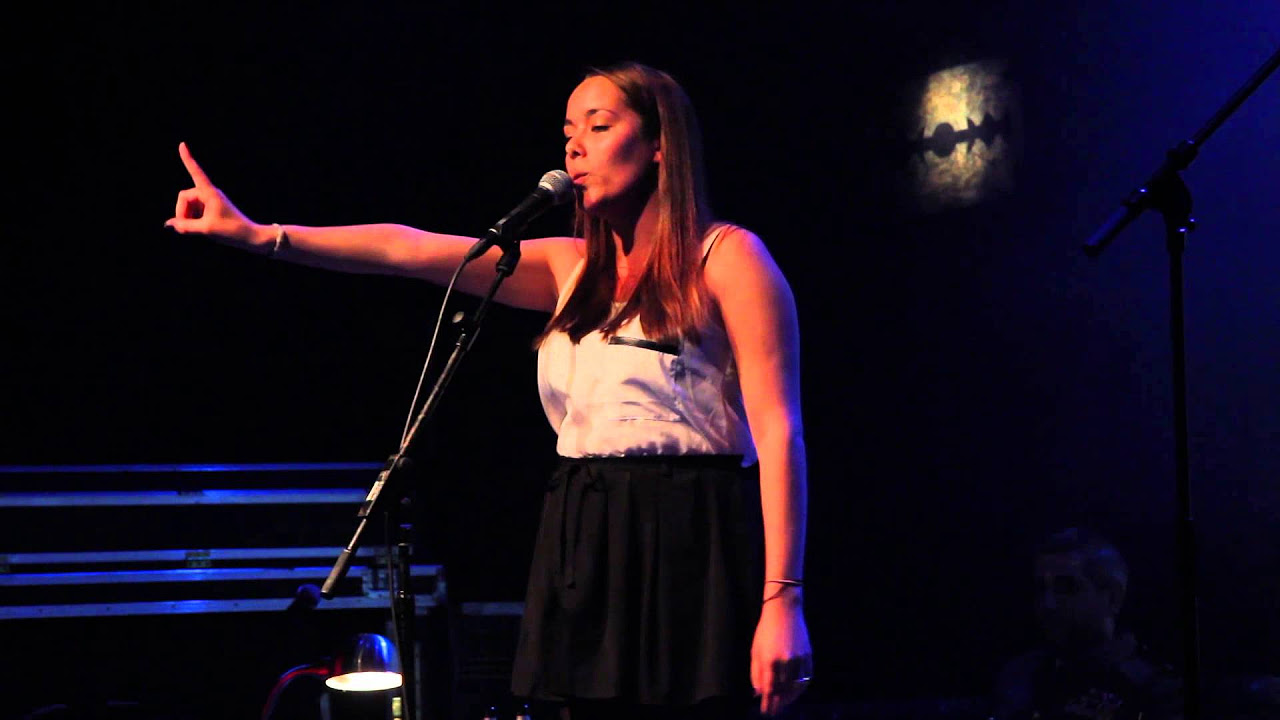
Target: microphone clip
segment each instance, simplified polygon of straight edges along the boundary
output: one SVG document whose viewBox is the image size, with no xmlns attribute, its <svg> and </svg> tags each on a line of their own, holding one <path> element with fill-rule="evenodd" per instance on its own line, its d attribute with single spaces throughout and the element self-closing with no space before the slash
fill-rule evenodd
<svg viewBox="0 0 1280 720">
<path fill-rule="evenodd" d="M 569 175 L 561 170 L 554 170 L 544 174 L 535 189 L 512 210 L 491 226 L 487 232 L 469 250 L 463 261 L 464 265 L 479 257 L 496 245 L 504 249 L 504 257 L 514 255 L 511 265 L 512 270 L 519 256 L 519 235 L 531 221 L 553 206 L 565 203 L 573 197 L 573 183 Z"/>
</svg>

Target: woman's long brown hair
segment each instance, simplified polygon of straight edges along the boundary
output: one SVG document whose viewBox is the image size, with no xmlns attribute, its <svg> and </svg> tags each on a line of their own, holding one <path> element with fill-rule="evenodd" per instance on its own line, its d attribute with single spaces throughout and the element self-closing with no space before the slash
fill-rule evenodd
<svg viewBox="0 0 1280 720">
<path fill-rule="evenodd" d="M 586 240 L 586 258 L 583 272 L 562 309 L 551 319 L 541 337 L 557 331 L 566 332 L 575 343 L 597 328 L 607 337 L 614 335 L 623 324 L 638 315 L 647 337 L 667 343 L 681 338 L 698 339 L 698 328 L 710 314 L 709 294 L 702 279 L 700 247 L 712 219 L 706 195 L 700 132 L 691 102 L 679 84 L 666 73 L 632 61 L 589 71 L 585 77 L 601 76 L 611 81 L 623 92 L 628 106 L 640 116 L 646 139 L 658 139 L 663 158 L 656 168 L 657 227 L 654 245 L 636 287 L 618 313 L 611 313 L 617 284 L 616 253 L 612 230 L 606 221 L 586 215 L 579 203 L 575 218 L 575 233 Z"/>
</svg>

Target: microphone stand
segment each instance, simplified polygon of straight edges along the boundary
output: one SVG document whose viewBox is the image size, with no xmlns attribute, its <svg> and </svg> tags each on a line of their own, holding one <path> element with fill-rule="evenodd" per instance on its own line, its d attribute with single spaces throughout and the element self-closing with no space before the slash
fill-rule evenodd
<svg viewBox="0 0 1280 720">
<path fill-rule="evenodd" d="M 503 239 L 502 233 L 491 232 L 482 242 L 501 245 L 503 253 L 496 266 L 496 275 L 487 292 L 470 317 L 458 313 L 459 335 L 453 351 L 424 404 L 409 430 L 398 452 L 388 459 L 357 513 L 358 525 L 350 541 L 340 554 L 321 590 L 321 596 L 330 599 L 338 582 L 344 577 L 356 552 L 370 516 L 380 511 L 385 513 L 387 522 L 397 524 L 397 551 L 395 555 L 397 590 L 391 601 L 391 611 L 395 620 L 402 670 L 401 696 L 404 720 L 414 720 L 417 715 L 415 692 L 418 684 L 416 668 L 414 625 L 416 603 L 410 581 L 410 561 L 413 533 L 405 478 L 412 473 L 411 455 L 418 441 L 420 429 L 432 419 L 447 386 L 464 356 L 471 348 L 487 310 L 503 281 L 513 273 L 521 257 L 519 241 Z"/>
<path fill-rule="evenodd" d="M 1155 209 L 1164 219 L 1167 252 L 1170 257 L 1170 329 L 1172 349 L 1172 381 L 1175 434 L 1175 466 L 1177 501 L 1177 551 L 1184 665 L 1184 717 L 1188 720 L 1201 720 L 1201 690 L 1195 566 L 1196 550 L 1191 502 L 1186 384 L 1183 278 L 1183 257 L 1188 233 L 1195 227 L 1191 215 L 1192 195 L 1179 173 L 1188 167 L 1211 134 L 1280 66 L 1280 50 L 1276 51 L 1263 65 L 1194 136 L 1167 151 L 1165 160 L 1145 184 L 1132 192 L 1118 209 L 1084 244 L 1084 252 L 1090 257 L 1098 257 L 1117 235 L 1144 210 Z"/>
</svg>

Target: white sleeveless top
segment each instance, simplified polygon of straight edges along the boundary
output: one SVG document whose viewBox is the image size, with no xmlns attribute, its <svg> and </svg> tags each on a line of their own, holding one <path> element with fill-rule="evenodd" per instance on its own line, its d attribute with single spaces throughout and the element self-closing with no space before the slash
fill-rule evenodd
<svg viewBox="0 0 1280 720">
<path fill-rule="evenodd" d="M 596 457 L 717 454 L 742 455 L 744 467 L 756 463 L 756 454 L 747 423 L 736 367 L 726 332 L 718 316 L 700 331 L 699 343 L 681 340 L 678 345 L 662 346 L 645 336 L 638 316 L 625 323 L 609 341 L 596 329 L 575 345 L 565 332 L 554 333 L 545 338 L 538 351 L 538 389 L 547 418 L 558 434 L 557 453 L 564 457 Z M 586 262 L 582 260 L 560 292 L 558 306 L 562 306 L 576 284 Z M 704 255 L 715 238 L 704 241 Z M 623 305 L 614 302 L 615 312 Z"/>
</svg>

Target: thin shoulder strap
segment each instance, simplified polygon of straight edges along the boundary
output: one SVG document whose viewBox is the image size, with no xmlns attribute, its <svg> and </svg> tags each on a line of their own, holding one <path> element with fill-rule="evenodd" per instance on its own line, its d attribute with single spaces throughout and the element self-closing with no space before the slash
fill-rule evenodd
<svg viewBox="0 0 1280 720">
<path fill-rule="evenodd" d="M 569 277 L 566 281 L 564 287 L 560 288 L 554 317 L 560 313 L 572 292 L 580 279 L 585 267 L 585 257 L 583 257 L 571 272 Z"/>
<path fill-rule="evenodd" d="M 704 247 L 701 261 L 701 265 L 704 270 L 711 251 L 716 243 L 728 228 L 728 223 L 721 223 L 715 229 L 709 237 L 704 242 Z"/>
</svg>

